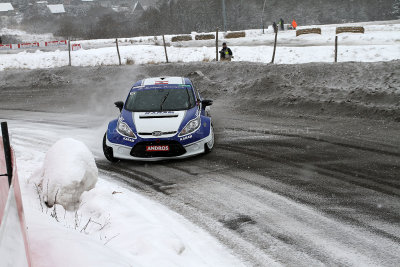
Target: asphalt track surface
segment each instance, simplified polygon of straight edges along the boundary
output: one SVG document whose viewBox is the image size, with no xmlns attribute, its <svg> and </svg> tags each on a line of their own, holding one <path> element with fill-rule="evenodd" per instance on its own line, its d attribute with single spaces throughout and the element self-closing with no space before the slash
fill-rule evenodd
<svg viewBox="0 0 400 267">
<path fill-rule="evenodd" d="M 12 71 L 1 74 L 4 82 L 0 84 L 0 119 L 7 119 L 13 127 L 41 128 L 40 132 L 28 138 L 30 143 L 37 139 L 46 142 L 46 131 L 58 131 L 100 136 L 100 130 L 106 121 L 117 114 L 111 104 L 124 96 L 129 88 L 118 78 L 132 72 L 132 80 L 160 72 L 191 76 L 202 93 L 215 99 L 212 109 L 217 144 L 212 153 L 184 160 L 149 163 L 122 161 L 115 164 L 110 163 L 94 148 L 98 167 L 101 173 L 138 190 L 143 194 L 167 206 L 206 230 L 218 239 L 248 266 L 269 266 L 274 265 L 297 266 L 398 266 L 400 262 L 400 129 L 396 110 L 377 108 L 370 114 L 366 108 L 344 108 L 340 105 L 324 106 L 321 113 L 321 105 L 302 102 L 291 107 L 270 99 L 265 108 L 252 95 L 240 101 L 227 89 L 232 81 L 226 80 L 227 85 L 220 88 L 199 88 L 213 85 L 211 73 L 204 82 L 205 64 L 186 64 L 167 71 L 170 66 L 111 68 L 41 70 L 37 71 Z M 110 84 L 125 88 L 109 92 Z M 96 114 L 93 103 L 101 104 Z M 243 66 L 244 72 L 255 64 Z M 365 68 L 382 68 L 373 64 Z M 398 81 L 398 72 L 394 72 L 394 80 Z M 192 69 L 204 71 L 193 74 Z M 13 135 L 16 140 L 26 138 Z M 351 111 L 356 111 L 358 115 L 352 116 Z M 95 83 L 95 88 L 87 86 Z"/>
</svg>

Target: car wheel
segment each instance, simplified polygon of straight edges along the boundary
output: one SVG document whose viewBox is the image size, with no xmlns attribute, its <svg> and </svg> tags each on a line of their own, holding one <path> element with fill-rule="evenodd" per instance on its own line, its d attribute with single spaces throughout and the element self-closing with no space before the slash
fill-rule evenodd
<svg viewBox="0 0 400 267">
<path fill-rule="evenodd" d="M 107 160 L 109 160 L 111 162 L 118 162 L 119 160 L 113 156 L 113 151 L 112 147 L 107 146 L 106 141 L 106 135 L 105 133 L 103 140 L 103 152 Z"/>
<path fill-rule="evenodd" d="M 210 133 L 212 137 L 212 139 L 208 142 L 205 144 L 205 152 L 206 154 L 211 152 L 214 146 L 215 139 L 214 134 L 213 126 L 211 125 Z"/>
</svg>

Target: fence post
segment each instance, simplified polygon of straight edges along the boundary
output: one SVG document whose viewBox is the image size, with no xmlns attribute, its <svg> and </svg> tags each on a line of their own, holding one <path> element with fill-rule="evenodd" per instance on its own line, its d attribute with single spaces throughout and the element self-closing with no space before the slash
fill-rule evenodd
<svg viewBox="0 0 400 267">
<path fill-rule="evenodd" d="M 166 62 L 169 63 L 167 52 L 165 39 L 164 35 L 162 35 L 163 39 L 163 42 L 166 59 Z"/>
<path fill-rule="evenodd" d="M 7 122 L 1 122 L 1 127 L 3 143 L 4 150 L 5 156 L 6 166 L 8 179 L 9 185 L 10 187 L 12 180 L 12 172 L 13 174 L 12 166 L 11 151 L 9 138 Z"/>
<path fill-rule="evenodd" d="M 335 64 L 337 62 L 338 56 L 338 36 L 336 36 L 335 39 Z"/>
<path fill-rule="evenodd" d="M 219 58 L 218 51 L 219 53 L 218 48 L 219 48 L 218 45 L 218 39 L 219 29 L 217 26 L 216 33 L 216 62 L 218 62 Z"/>
<path fill-rule="evenodd" d="M 119 61 L 119 65 L 121 65 L 121 60 L 119 48 L 118 41 L 117 37 L 116 40 L 116 47 Z"/>
<path fill-rule="evenodd" d="M 272 59 L 271 63 L 273 64 L 275 59 L 276 48 L 277 44 L 277 40 L 278 32 L 280 30 L 276 30 L 275 37 L 274 46 Z"/>
<path fill-rule="evenodd" d="M 71 66 L 71 47 L 70 38 L 68 38 L 68 45 L 69 59 L 69 66 Z"/>
</svg>

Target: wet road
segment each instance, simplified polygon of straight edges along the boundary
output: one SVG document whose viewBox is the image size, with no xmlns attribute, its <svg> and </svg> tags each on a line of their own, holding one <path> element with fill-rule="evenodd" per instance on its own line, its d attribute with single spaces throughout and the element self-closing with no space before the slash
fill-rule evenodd
<svg viewBox="0 0 400 267">
<path fill-rule="evenodd" d="M 373 265 L 395 266 L 399 264 L 400 240 L 400 183 L 399 179 L 400 161 L 399 140 L 371 140 L 372 131 L 362 137 L 362 127 L 355 129 L 353 120 L 320 124 L 317 129 L 312 121 L 298 120 L 286 124 L 290 119 L 286 118 L 284 125 L 280 119 L 253 118 L 252 123 L 246 118 L 236 117 L 235 125 L 224 126 L 216 123 L 217 146 L 212 154 L 182 161 L 176 161 L 151 164 L 124 162 L 114 165 L 99 160 L 98 166 L 104 171 L 115 175 L 130 185 L 138 188 L 199 224 L 241 255 L 252 265 L 265 266 L 275 262 L 286 265 L 308 266 L 313 265 Z M 357 135 L 338 136 L 332 129 L 335 123 L 351 127 Z M 221 117 L 218 119 L 229 121 L 231 117 Z M 390 135 L 382 129 L 385 136 Z M 394 147 L 390 141 L 397 142 Z M 398 128 L 392 134 L 396 135 Z"/>
</svg>

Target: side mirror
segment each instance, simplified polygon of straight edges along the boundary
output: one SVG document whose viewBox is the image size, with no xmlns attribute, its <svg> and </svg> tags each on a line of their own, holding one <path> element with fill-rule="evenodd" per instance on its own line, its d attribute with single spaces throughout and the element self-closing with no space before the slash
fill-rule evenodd
<svg viewBox="0 0 400 267">
<path fill-rule="evenodd" d="M 208 107 L 206 106 L 211 106 L 213 104 L 213 100 L 202 100 L 202 104 L 203 108 Z"/>
<path fill-rule="evenodd" d="M 118 101 L 114 103 L 116 107 L 120 110 L 121 113 L 124 105 L 124 102 L 120 101 Z"/>
</svg>

